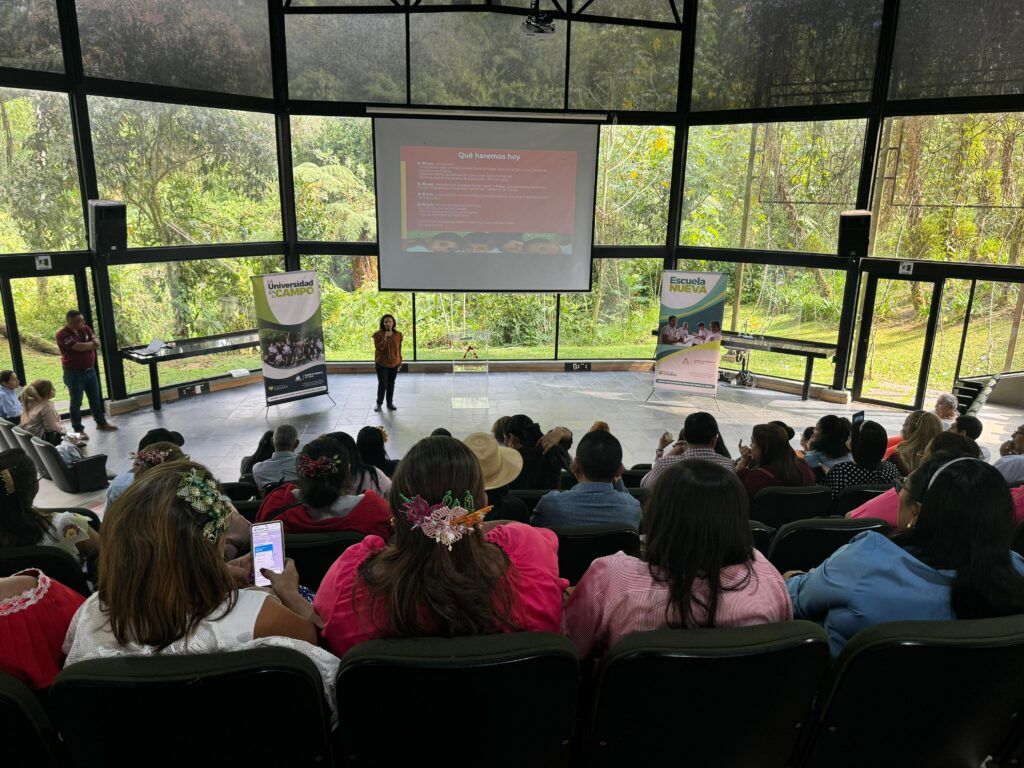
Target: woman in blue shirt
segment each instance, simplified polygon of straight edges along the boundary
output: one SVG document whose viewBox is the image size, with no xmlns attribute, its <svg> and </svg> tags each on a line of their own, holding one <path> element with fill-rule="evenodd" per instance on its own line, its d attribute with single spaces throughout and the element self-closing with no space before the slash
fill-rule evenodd
<svg viewBox="0 0 1024 768">
<path fill-rule="evenodd" d="M 848 445 L 851 432 L 851 423 L 847 418 L 829 414 L 823 417 L 817 422 L 809 442 L 810 451 L 806 454 L 805 459 L 809 466 L 813 468 L 820 468 L 826 472 L 836 464 L 853 460 Z"/>
<path fill-rule="evenodd" d="M 792 576 L 786 583 L 794 606 L 794 618 L 822 622 L 828 634 L 832 655 L 837 655 L 856 632 L 882 622 L 909 620 L 941 620 L 983 618 L 1024 613 L 1024 558 L 1009 550 L 1014 530 L 1013 503 L 1007 484 L 993 467 L 970 456 L 951 459 L 940 456 L 931 459 L 910 476 L 901 491 L 898 518 L 900 532 L 891 540 L 873 531 L 860 534 L 811 572 Z"/>
</svg>

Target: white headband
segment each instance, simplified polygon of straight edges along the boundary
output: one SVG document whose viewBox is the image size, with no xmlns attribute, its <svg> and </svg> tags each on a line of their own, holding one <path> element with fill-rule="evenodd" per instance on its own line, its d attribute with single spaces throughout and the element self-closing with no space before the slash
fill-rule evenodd
<svg viewBox="0 0 1024 768">
<path fill-rule="evenodd" d="M 932 486 L 941 473 L 948 467 L 956 463 L 964 461 L 976 461 L 984 463 L 982 460 L 974 457 L 959 457 L 949 461 L 940 466 L 932 476 L 926 489 L 926 493 Z"/>
</svg>

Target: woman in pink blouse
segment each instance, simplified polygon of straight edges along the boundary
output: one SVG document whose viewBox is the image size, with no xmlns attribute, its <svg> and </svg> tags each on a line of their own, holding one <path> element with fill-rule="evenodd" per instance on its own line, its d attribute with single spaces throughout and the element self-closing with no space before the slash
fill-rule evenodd
<svg viewBox="0 0 1024 768">
<path fill-rule="evenodd" d="M 735 627 L 792 620 L 792 605 L 782 576 L 753 546 L 749 525 L 747 492 L 734 473 L 710 462 L 696 460 L 678 463 L 666 471 L 655 484 L 644 516 L 647 536 L 644 560 L 620 553 L 595 560 L 572 593 L 565 607 L 565 631 L 583 657 L 602 654 L 629 633 L 671 628 Z"/>
<path fill-rule="evenodd" d="M 395 520 L 394 533 L 388 542 L 373 534 L 346 550 L 327 572 L 313 604 L 323 623 L 322 642 L 339 657 L 359 642 L 382 637 L 456 636 L 518 631 L 561 631 L 562 595 L 569 582 L 558 577 L 557 540 L 553 532 L 516 523 L 483 524 L 486 499 L 480 467 L 476 457 L 462 443 L 448 436 L 421 439 L 403 458 L 392 481 L 390 500 Z"/>
</svg>

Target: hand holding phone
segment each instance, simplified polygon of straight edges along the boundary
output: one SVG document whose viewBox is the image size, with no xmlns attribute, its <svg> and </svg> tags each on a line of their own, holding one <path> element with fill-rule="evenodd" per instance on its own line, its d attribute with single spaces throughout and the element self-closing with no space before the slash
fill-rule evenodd
<svg viewBox="0 0 1024 768">
<path fill-rule="evenodd" d="M 279 521 L 251 525 L 252 557 L 254 580 L 255 585 L 261 587 L 270 586 L 271 582 L 260 572 L 264 569 L 283 574 L 285 567 L 283 532 L 283 524 Z"/>
</svg>

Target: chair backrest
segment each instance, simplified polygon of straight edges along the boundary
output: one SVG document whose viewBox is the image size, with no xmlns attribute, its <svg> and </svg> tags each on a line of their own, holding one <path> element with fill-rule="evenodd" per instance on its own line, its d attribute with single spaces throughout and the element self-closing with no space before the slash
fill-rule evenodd
<svg viewBox="0 0 1024 768">
<path fill-rule="evenodd" d="M 286 557 L 293 559 L 300 578 L 300 583 L 314 591 L 318 589 L 325 574 L 341 554 L 349 547 L 359 542 L 364 538 L 364 534 L 356 532 L 331 532 L 329 533 L 295 534 L 286 534 L 284 545 Z"/>
<path fill-rule="evenodd" d="M 826 634 L 816 623 L 799 621 L 730 629 L 664 630 L 629 635 L 607 653 L 599 667 L 592 715 L 585 748 L 588 766 L 679 765 L 760 768 L 783 768 L 794 750 L 802 724 L 809 716 L 814 695 L 827 670 L 829 653 Z"/>
<path fill-rule="evenodd" d="M 81 565 L 76 558 L 61 549 L 51 546 L 27 546 L 23 547 L 0 547 L 0 576 L 9 576 L 20 571 L 31 568 L 37 568 L 53 579 L 78 592 L 84 596 L 89 596 L 91 592 Z"/>
<path fill-rule="evenodd" d="M 1016 527 L 1013 541 L 1011 549 L 1024 557 L 1024 521 Z"/>
<path fill-rule="evenodd" d="M 1005 743 L 1024 702 L 1024 615 L 994 619 L 922 622 L 897 622 L 877 625 L 854 636 L 835 663 L 822 690 L 802 765 L 808 768 L 861 768 L 865 766 L 979 766 Z"/>
<path fill-rule="evenodd" d="M 21 448 L 32 460 L 36 466 L 37 470 L 45 477 L 49 477 L 49 473 L 32 441 L 34 436 L 30 433 L 18 427 L 13 427 L 11 431 L 14 436 L 17 443 L 17 447 Z"/>
<path fill-rule="evenodd" d="M 868 484 L 866 485 L 855 485 L 844 488 L 837 496 L 832 505 L 831 515 L 844 516 L 867 502 L 893 488 L 893 484 Z"/>
<path fill-rule="evenodd" d="M 58 453 L 55 446 L 34 436 L 30 441 L 48 474 L 56 486 L 61 490 L 67 493 L 77 493 L 79 490 L 71 474 Z"/>
<path fill-rule="evenodd" d="M 578 482 L 578 481 L 574 474 L 566 470 L 562 470 L 560 478 L 560 484 L 559 486 L 560 490 L 567 490 L 575 486 Z"/>
<path fill-rule="evenodd" d="M 208 765 L 227 752 L 233 765 L 325 766 L 330 764 L 329 714 L 321 678 L 314 663 L 300 653 L 287 648 L 257 648 L 248 650 L 198 655 L 137 656 L 84 661 L 66 667 L 50 687 L 49 709 L 75 766 L 83 768 L 145 765 Z M 273 710 L 273 727 L 260 727 L 268 709 Z M 103 713 L 103 723 L 85 713 Z"/>
<path fill-rule="evenodd" d="M 14 449 L 20 447 L 12 431 L 16 425 L 6 419 L 0 418 L 0 448 Z"/>
<path fill-rule="evenodd" d="M 754 547 L 766 557 L 768 556 L 774 531 L 763 523 L 750 519 L 749 523 L 754 542 Z"/>
<path fill-rule="evenodd" d="M 649 463 L 636 463 L 629 468 L 632 470 L 643 470 L 645 473 L 651 469 L 653 465 Z"/>
<path fill-rule="evenodd" d="M 641 480 L 648 473 L 644 470 L 625 470 L 622 475 L 622 480 L 624 485 L 627 489 L 634 488 L 639 488 Z"/>
<path fill-rule="evenodd" d="M 251 523 L 255 521 L 257 515 L 262 502 L 258 500 L 251 501 L 237 501 L 232 503 L 240 515 Z"/>
<path fill-rule="evenodd" d="M 511 489 L 508 494 L 522 499 L 532 514 L 540 498 L 551 491 L 540 489 Z"/>
<path fill-rule="evenodd" d="M 771 487 L 761 490 L 754 498 L 750 508 L 749 516 L 751 520 L 757 520 L 773 528 L 778 528 L 787 522 L 828 515 L 831 507 L 831 494 L 828 488 L 821 486 L 804 486 L 800 487 Z"/>
<path fill-rule="evenodd" d="M 513 633 L 472 637 L 380 640 L 359 644 L 344 656 L 337 679 L 341 748 L 350 765 L 373 766 L 413 765 L 565 766 L 574 722 L 579 680 L 579 669 L 574 647 L 564 636 L 542 633 Z M 497 746 L 495 727 L 504 735 Z"/>
<path fill-rule="evenodd" d="M 220 483 L 221 490 L 228 498 L 234 502 L 247 501 L 259 498 L 259 491 L 254 483 L 244 482 L 224 482 Z"/>
<path fill-rule="evenodd" d="M 570 584 L 576 584 L 595 559 L 621 551 L 634 556 L 640 556 L 640 542 L 637 530 L 620 524 L 548 527 L 558 535 L 558 556 L 560 577 L 570 580 Z"/>
<path fill-rule="evenodd" d="M 626 491 L 642 502 L 646 500 L 650 495 L 652 489 L 636 486 L 638 487 L 627 487 Z"/>
<path fill-rule="evenodd" d="M 815 518 L 786 523 L 775 534 L 767 557 L 782 574 L 790 570 L 807 571 L 818 566 L 837 550 L 863 531 L 876 531 L 887 536 L 893 529 L 885 520 L 871 518 L 846 519 L 842 518 Z"/>
<path fill-rule="evenodd" d="M 3 764 L 9 766 L 30 766 L 34 768 L 57 768 L 66 764 L 59 738 L 39 700 L 33 692 L 20 681 L 0 672 L 0 740 L 2 744 Z"/>
</svg>

